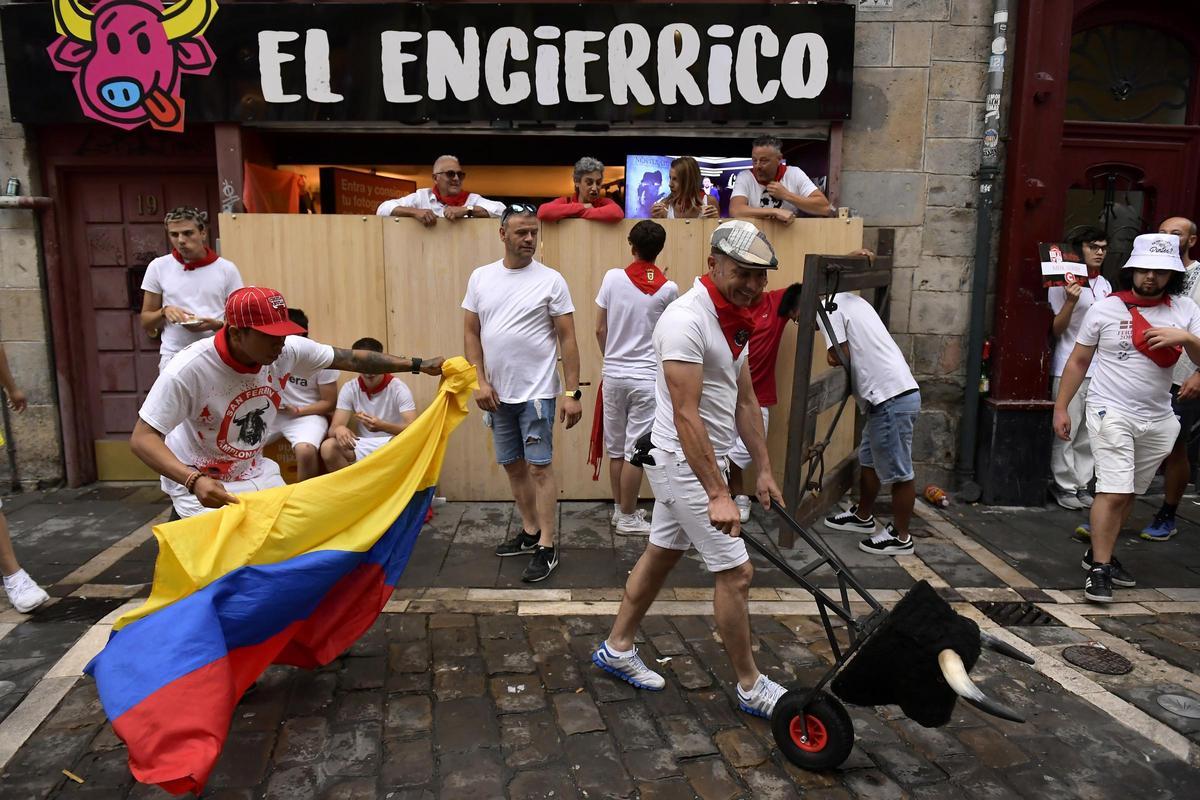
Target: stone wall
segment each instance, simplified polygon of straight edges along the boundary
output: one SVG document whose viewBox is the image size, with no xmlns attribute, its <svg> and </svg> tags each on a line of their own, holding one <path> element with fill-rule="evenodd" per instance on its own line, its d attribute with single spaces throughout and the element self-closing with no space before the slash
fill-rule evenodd
<svg viewBox="0 0 1200 800">
<path fill-rule="evenodd" d="M 985 85 L 994 7 L 992 0 L 895 0 L 892 10 L 858 10 L 852 119 L 845 127 L 840 205 L 852 207 L 868 224 L 867 244 L 872 245 L 877 227 L 896 228 L 896 249 L 890 325 L 922 388 L 923 409 L 914 438 L 913 451 L 919 485 L 932 482 L 949 487 L 958 449 L 958 422 L 961 414 L 976 217 L 975 206 Z"/>
<path fill-rule="evenodd" d="M 29 209 L 0 210 L 0 334 L 15 380 L 27 395 L 29 406 L 22 415 L 10 413 L 9 445 L 16 457 L 16 476 L 25 487 L 59 483 L 64 476 L 60 427 L 53 371 L 37 212 Z M 42 188 L 24 128 L 10 119 L 7 81 L 4 71 L 0 68 L 0 187 L 4 187 L 11 176 L 20 180 L 22 194 L 42 194 Z M 0 450 L 0 490 L 7 492 L 13 478 L 8 452 Z M 0 47 L 0 67 L 3 61 L 3 51 Z"/>
</svg>

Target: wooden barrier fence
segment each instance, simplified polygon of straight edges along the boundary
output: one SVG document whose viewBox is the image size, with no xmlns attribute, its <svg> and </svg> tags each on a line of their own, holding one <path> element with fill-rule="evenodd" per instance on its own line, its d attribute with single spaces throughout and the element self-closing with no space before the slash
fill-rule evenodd
<svg viewBox="0 0 1200 800">
<path fill-rule="evenodd" d="M 237 264 L 246 283 L 279 289 L 291 305 L 304 309 L 310 319 L 312 339 L 345 347 L 364 335 L 381 339 L 394 354 L 455 356 L 463 353 L 463 295 L 472 269 L 499 259 L 503 253 L 496 220 L 440 221 L 430 229 L 411 219 L 329 215 L 224 215 L 220 219 L 222 255 Z M 543 225 L 537 258 L 565 276 L 576 309 L 574 317 L 581 358 L 581 380 L 592 383 L 584 391 L 584 419 L 570 432 L 556 426 L 554 462 L 562 499 L 600 499 L 610 496 L 606 467 L 594 482 L 586 458 L 596 387 L 601 378 L 602 359 L 594 333 L 596 294 L 606 269 L 625 266 L 632 260 L 626 237 L 634 219 L 613 225 L 571 220 Z M 452 500 L 499 500 L 511 498 L 505 474 L 495 463 L 491 440 L 478 412 L 471 415 L 451 439 L 439 491 Z M 777 251 L 782 267 L 769 275 L 772 289 L 802 280 L 807 254 L 846 254 L 862 245 L 861 219 L 804 219 L 787 226 L 772 222 L 761 225 Z M 717 220 L 661 220 L 668 232 L 666 247 L 658 262 L 685 292 L 706 268 L 709 238 Z M 769 439 L 773 470 L 782 486 L 795 354 L 795 336 L 785 334 L 778 359 L 779 405 L 772 409 Z M 835 463 L 853 451 L 853 415 L 843 417 L 827 451 Z M 421 409 L 432 398 L 437 384 L 431 377 L 403 375 Z M 810 380 L 816 381 L 829 368 L 819 348 L 812 359 Z M 826 427 L 835 409 L 826 409 L 816 423 Z"/>
</svg>

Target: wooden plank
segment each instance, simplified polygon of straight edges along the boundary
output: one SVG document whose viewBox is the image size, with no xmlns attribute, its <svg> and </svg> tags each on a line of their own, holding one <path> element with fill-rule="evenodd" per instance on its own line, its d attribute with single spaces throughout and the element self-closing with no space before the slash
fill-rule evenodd
<svg viewBox="0 0 1200 800">
<path fill-rule="evenodd" d="M 460 305 L 470 273 L 477 267 L 498 260 L 503 254 L 496 220 L 467 220 L 425 228 L 413 220 L 337 215 L 241 215 L 222 215 L 222 253 L 238 264 L 247 282 L 271 286 L 309 314 L 314 339 L 345 347 L 364 334 L 382 339 L 391 352 L 402 355 L 455 355 L 463 353 L 463 313 Z M 575 306 L 575 327 L 581 355 L 581 378 L 585 381 L 583 421 L 569 432 L 556 427 L 555 464 L 562 498 L 603 499 L 610 496 L 606 465 L 599 481 L 592 481 L 586 457 L 596 386 L 600 381 L 602 362 L 594 334 L 596 294 L 606 269 L 625 267 L 631 259 L 627 237 L 635 219 L 611 225 L 569 220 L 544 226 L 537 258 L 565 275 Z M 451 439 L 439 492 L 456 500 L 511 499 L 506 476 L 495 464 L 490 435 L 477 412 L 471 415 Z M 769 275 L 772 290 L 802 279 L 805 256 L 812 253 L 843 254 L 862 246 L 862 220 L 804 219 L 787 226 L 773 222 L 762 226 L 778 252 L 782 267 Z M 705 270 L 714 220 L 662 220 L 668 231 L 667 247 L 658 262 L 685 292 Z M 776 371 L 780 402 L 772 411 L 773 424 L 768 437 L 773 469 L 781 481 L 786 460 L 796 342 L 793 336 L 784 335 Z M 437 386 L 424 377 L 401 376 L 413 391 L 419 407 L 430 401 Z M 820 346 L 810 360 L 803 381 L 829 371 Z"/>
</svg>

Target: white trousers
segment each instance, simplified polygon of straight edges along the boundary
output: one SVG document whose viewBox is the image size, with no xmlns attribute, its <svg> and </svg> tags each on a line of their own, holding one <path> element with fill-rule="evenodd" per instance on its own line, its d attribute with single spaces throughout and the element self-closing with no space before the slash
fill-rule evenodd
<svg viewBox="0 0 1200 800">
<path fill-rule="evenodd" d="M 1086 421 L 1086 402 L 1091 378 L 1084 378 L 1075 396 L 1067 407 L 1071 422 L 1071 441 L 1064 441 L 1056 436 L 1052 436 L 1051 467 L 1054 483 L 1069 494 L 1087 488 L 1094 475 L 1095 465 L 1089 431 Z M 1052 380 L 1052 399 L 1057 397 L 1062 378 L 1056 377 Z"/>
</svg>

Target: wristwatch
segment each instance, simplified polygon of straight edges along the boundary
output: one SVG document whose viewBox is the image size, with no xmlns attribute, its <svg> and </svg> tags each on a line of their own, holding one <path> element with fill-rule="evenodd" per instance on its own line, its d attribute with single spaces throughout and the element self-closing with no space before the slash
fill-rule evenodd
<svg viewBox="0 0 1200 800">
<path fill-rule="evenodd" d="M 578 401 L 582 398 L 582 391 L 578 388 L 572 391 L 564 391 L 564 396 Z"/>
<path fill-rule="evenodd" d="M 411 372 L 414 374 L 419 374 L 421 370 L 422 359 L 418 357 L 411 357 Z"/>
</svg>

